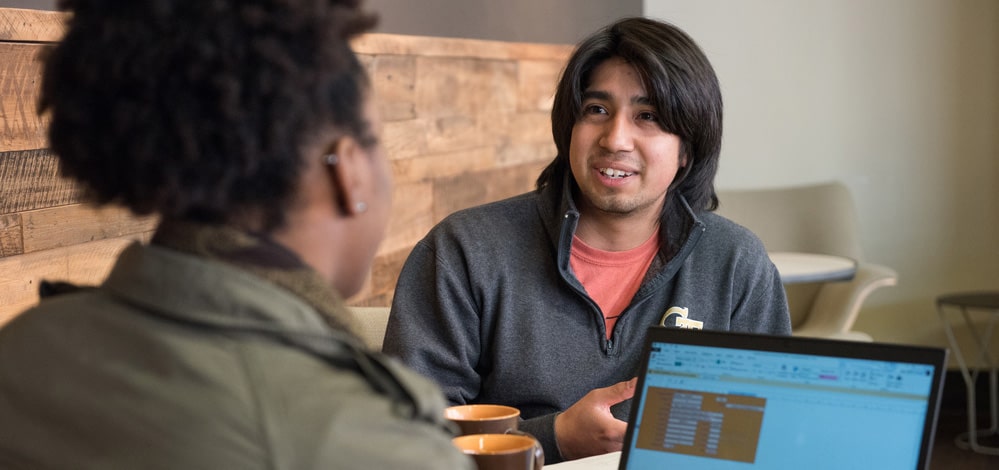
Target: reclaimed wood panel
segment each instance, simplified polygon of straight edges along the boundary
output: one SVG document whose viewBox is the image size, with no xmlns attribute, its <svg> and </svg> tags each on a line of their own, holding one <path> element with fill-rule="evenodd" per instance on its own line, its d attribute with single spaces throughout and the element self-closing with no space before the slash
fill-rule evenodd
<svg viewBox="0 0 999 470">
<path fill-rule="evenodd" d="M 382 135 L 382 144 L 387 156 L 391 160 L 412 158 L 427 152 L 427 138 L 429 122 L 421 119 L 414 119 L 405 121 L 390 122 L 384 123 Z"/>
<path fill-rule="evenodd" d="M 543 164 L 538 168 L 543 168 L 546 163 L 553 159 L 556 153 L 556 148 L 554 143 L 547 143 L 541 144 L 526 142 L 510 142 L 500 149 L 496 156 L 496 167 L 516 166 L 524 164 Z M 539 155 L 547 157 L 539 159 Z"/>
<path fill-rule="evenodd" d="M 553 105 L 554 91 L 564 65 L 563 59 L 556 60 L 522 60 L 518 62 L 518 88 L 517 92 L 519 109 L 523 111 L 543 110 L 550 111 Z"/>
<path fill-rule="evenodd" d="M 422 155 L 416 158 L 392 161 L 391 165 L 398 181 L 429 181 L 485 170 L 495 166 L 495 147 L 480 147 L 474 149 L 438 154 Z"/>
<path fill-rule="evenodd" d="M 440 219 L 454 211 L 532 190 L 538 173 L 554 155 L 549 119 L 554 84 L 573 46 L 373 34 L 358 38 L 353 45 L 370 76 L 374 97 L 383 123 L 382 142 L 396 182 L 388 230 L 374 260 L 372 270 L 361 292 L 349 300 L 352 305 L 389 306 L 399 272 L 413 247 Z M 63 280 L 92 285 L 102 281 L 120 249 L 133 240 L 149 240 L 156 218 L 136 218 L 119 208 L 96 209 L 82 204 L 80 185 L 60 176 L 56 157 L 46 149 L 45 120 L 35 114 L 41 66 L 38 53 L 62 36 L 64 14 L 0 8 L 0 324 L 36 302 L 39 279 Z"/>
<path fill-rule="evenodd" d="M 136 240 L 146 241 L 151 234 L 147 233 L 127 237 L 111 239 L 4 258 L 0 258 L 0 323 L 5 322 L 28 306 L 38 302 L 38 285 L 41 280 L 61 280 L 83 285 L 94 285 L 99 283 L 106 277 L 118 254 L 124 247 Z"/>
<path fill-rule="evenodd" d="M 517 64 L 513 61 L 507 61 L 461 58 L 420 57 L 416 58 L 416 112 L 421 117 L 435 117 L 458 116 L 473 118 L 478 117 L 480 113 L 487 116 L 502 113 L 512 113 L 517 111 Z"/>
<path fill-rule="evenodd" d="M 52 153 L 45 149 L 20 151 L 0 152 L 0 215 L 81 202 L 77 183 L 59 175 L 58 161 Z"/>
<path fill-rule="evenodd" d="M 6 215 L 0 215 L 0 257 L 16 255 L 23 253 L 23 244 L 20 214 L 8 214 Z"/>
<path fill-rule="evenodd" d="M 360 292 L 349 300 L 350 305 L 375 306 L 390 306 L 399 274 L 412 249 L 412 245 L 400 250 L 385 253 L 375 258 L 368 280 Z"/>
<path fill-rule="evenodd" d="M 45 120 L 36 113 L 39 93 L 41 66 L 38 55 L 46 46 L 35 44 L 13 44 L 0 42 L 0 151 L 35 149 L 46 147 Z"/>
<path fill-rule="evenodd" d="M 378 249 L 378 256 L 383 256 L 389 253 L 411 247 L 430 230 L 435 222 L 433 218 L 432 207 L 433 184 L 429 182 L 396 184 L 393 194 L 391 215 L 385 237 Z"/>
<path fill-rule="evenodd" d="M 83 204 L 75 204 L 25 212 L 21 214 L 23 230 L 23 253 L 29 253 L 94 241 L 128 236 L 153 231 L 158 220 L 155 216 L 135 217 L 127 209 L 112 206 L 97 208 Z"/>
<path fill-rule="evenodd" d="M 435 182 L 433 198 L 433 209 L 435 220 L 439 221 L 449 214 L 461 209 L 511 197 L 534 189 L 536 179 L 548 161 L 539 163 L 519 165 L 502 169 L 495 169 L 443 179 Z"/>
<path fill-rule="evenodd" d="M 362 61 L 365 65 L 370 77 L 380 116 L 382 120 L 388 122 L 416 118 L 415 103 L 416 63 L 414 57 L 410 56 L 376 55 L 361 55 Z"/>
<path fill-rule="evenodd" d="M 368 34 L 355 39 L 351 45 L 356 52 L 365 54 L 423 56 L 446 57 L 467 57 L 479 59 L 545 60 L 565 61 L 571 53 L 574 46 L 562 44 L 522 43 L 471 39 L 415 36 L 388 34 Z"/>
<path fill-rule="evenodd" d="M 550 111 L 535 111 L 523 111 L 506 116 L 504 122 L 491 126 L 491 129 L 501 129 L 502 132 L 499 137 L 508 139 L 513 142 L 537 143 L 554 145 L 550 124 Z M 553 151 L 548 157 L 553 158 L 555 154 Z"/>
<path fill-rule="evenodd" d="M 0 8 L 0 41 L 21 41 L 52 42 L 57 41 L 65 34 L 65 15 L 58 12 L 25 9 L 7 8 Z"/>
</svg>

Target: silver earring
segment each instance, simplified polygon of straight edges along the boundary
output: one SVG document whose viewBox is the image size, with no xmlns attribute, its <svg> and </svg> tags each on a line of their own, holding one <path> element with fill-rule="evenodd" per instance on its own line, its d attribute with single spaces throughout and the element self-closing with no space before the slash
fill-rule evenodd
<svg viewBox="0 0 999 470">
<path fill-rule="evenodd" d="M 338 162 L 338 158 L 336 154 L 334 153 L 329 153 L 324 156 L 324 163 L 330 166 L 336 165 Z"/>
<path fill-rule="evenodd" d="M 358 213 L 362 213 L 366 212 L 367 208 L 367 204 L 363 202 L 357 202 L 355 205 L 355 211 Z"/>
</svg>

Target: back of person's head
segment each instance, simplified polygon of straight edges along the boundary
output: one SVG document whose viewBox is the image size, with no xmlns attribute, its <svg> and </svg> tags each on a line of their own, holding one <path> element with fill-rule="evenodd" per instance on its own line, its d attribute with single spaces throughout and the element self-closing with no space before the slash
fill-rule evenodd
<svg viewBox="0 0 999 470">
<path fill-rule="evenodd" d="M 722 136 L 722 100 L 718 80 L 706 56 L 688 35 L 673 25 L 648 18 L 624 18 L 598 31 L 580 43 L 570 58 L 557 85 L 551 117 L 553 135 L 558 154 L 537 179 L 538 190 L 550 185 L 559 185 L 569 170 L 569 151 L 573 127 L 582 114 L 582 94 L 588 87 L 592 72 L 606 60 L 617 57 L 634 67 L 639 75 L 651 103 L 657 111 L 658 123 L 662 129 L 679 137 L 681 142 L 681 155 L 686 157 L 687 164 L 678 174 L 669 191 L 682 194 L 695 211 L 716 209 L 717 203 L 714 187 Z M 664 215 L 676 206 L 675 197 L 670 197 L 664 210 Z"/>
<path fill-rule="evenodd" d="M 51 149 L 59 156 L 62 174 L 78 179 L 87 193 L 97 203 L 119 202 L 138 214 L 158 213 L 163 216 L 221 225 L 251 212 L 261 216 L 264 231 L 280 227 L 303 165 L 302 149 L 315 143 L 324 129 L 335 128 L 352 136 L 363 145 L 374 145 L 376 140 L 362 110 L 369 85 L 363 68 L 350 48 L 349 39 L 373 27 L 376 18 L 360 10 L 360 0 L 62 0 L 59 7 L 70 11 L 67 35 L 46 57 L 39 109 L 52 117 L 49 132 Z"/>
</svg>

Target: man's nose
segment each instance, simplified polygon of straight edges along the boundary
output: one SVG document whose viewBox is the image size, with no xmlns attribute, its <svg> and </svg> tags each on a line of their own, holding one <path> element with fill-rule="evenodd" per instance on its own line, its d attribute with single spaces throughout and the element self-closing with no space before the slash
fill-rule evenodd
<svg viewBox="0 0 999 470">
<path fill-rule="evenodd" d="M 634 123 L 626 114 L 620 113 L 608 120 L 605 124 L 601 138 L 600 145 L 610 152 L 627 152 L 634 149 Z"/>
</svg>

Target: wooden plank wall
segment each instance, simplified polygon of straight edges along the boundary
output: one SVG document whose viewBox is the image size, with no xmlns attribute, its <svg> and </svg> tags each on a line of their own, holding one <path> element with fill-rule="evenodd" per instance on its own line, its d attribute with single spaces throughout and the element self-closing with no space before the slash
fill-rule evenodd
<svg viewBox="0 0 999 470">
<path fill-rule="evenodd" d="M 396 185 L 392 215 L 387 235 L 378 252 L 369 281 L 350 304 L 378 306 L 389 304 L 399 271 L 413 245 L 439 220 L 453 211 L 531 190 L 537 174 L 554 155 L 549 119 L 553 88 L 572 46 L 374 34 L 360 37 L 353 45 L 370 73 L 384 124 L 383 140 L 392 165 Z M 95 285 L 106 276 L 117 253 L 132 240 L 147 240 L 156 224 L 155 218 L 136 218 L 120 208 L 95 209 L 85 204 L 75 183 L 60 176 L 56 159 L 46 148 L 45 123 L 36 113 L 40 68 L 39 53 L 61 37 L 63 16 L 59 13 L 0 8 L 0 325 L 37 301 L 37 285 L 42 278 Z"/>
</svg>

